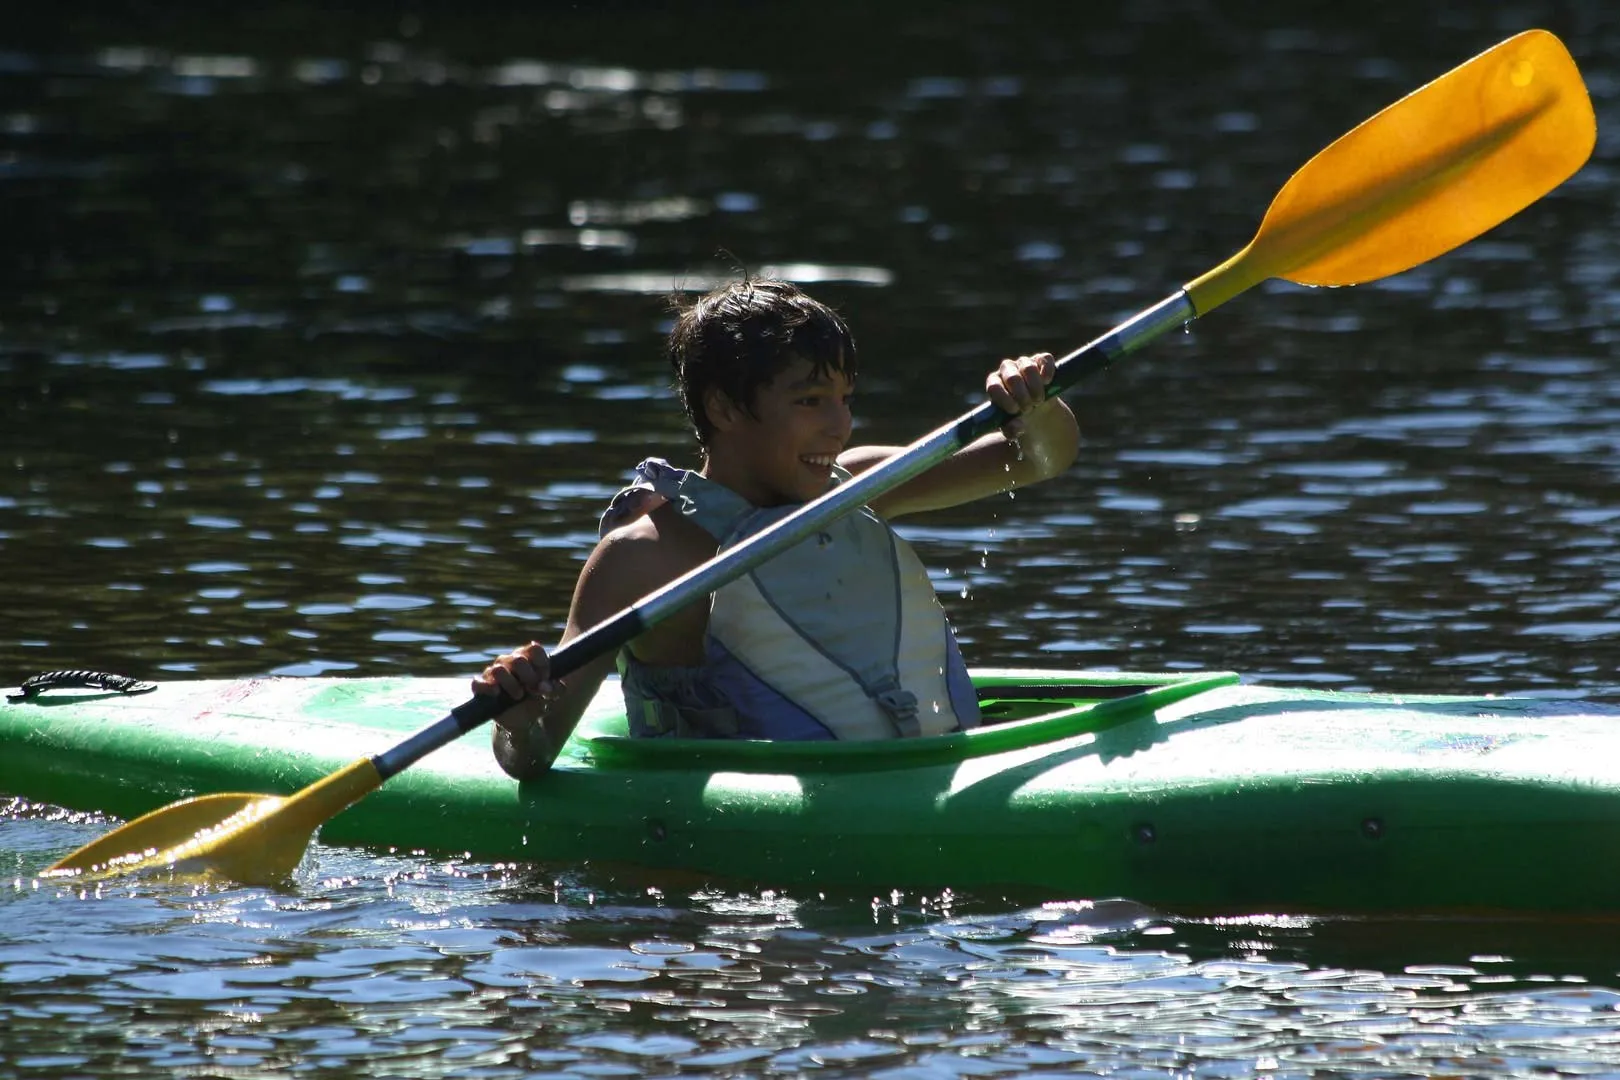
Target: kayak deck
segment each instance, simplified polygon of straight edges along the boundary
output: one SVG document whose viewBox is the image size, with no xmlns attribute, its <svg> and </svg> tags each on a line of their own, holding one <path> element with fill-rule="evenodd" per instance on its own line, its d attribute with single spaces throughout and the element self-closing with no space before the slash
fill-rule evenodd
<svg viewBox="0 0 1620 1080">
<path fill-rule="evenodd" d="M 628 738 L 616 684 L 606 685 L 548 776 L 521 786 L 500 773 L 481 734 L 436 752 L 324 826 L 323 841 L 532 861 L 601 862 L 693 871 L 779 886 L 1028 890 L 1064 896 L 1120 896 L 1176 908 L 1386 910 L 1479 908 L 1620 911 L 1620 869 L 1606 856 L 1620 840 L 1620 710 L 1588 703 L 1509 698 L 1351 694 L 1242 685 L 1236 675 L 1060 672 L 1005 669 L 974 672 L 987 726 L 967 733 L 869 743 L 778 743 Z M 209 680 L 166 684 L 149 694 L 55 693 L 0 708 L 0 792 L 128 818 L 193 794 L 233 790 L 287 794 L 436 720 L 466 693 L 459 678 Z"/>
</svg>

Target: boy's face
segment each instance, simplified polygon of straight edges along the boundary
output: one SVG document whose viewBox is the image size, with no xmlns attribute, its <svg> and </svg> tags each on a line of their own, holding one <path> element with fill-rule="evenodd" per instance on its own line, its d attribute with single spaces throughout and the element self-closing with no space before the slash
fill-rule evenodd
<svg viewBox="0 0 1620 1080">
<path fill-rule="evenodd" d="M 827 489 L 837 457 L 846 448 L 852 429 L 851 401 L 854 384 L 841 372 L 832 369 L 819 374 L 808 360 L 793 359 L 783 371 L 756 391 L 751 409 L 730 408 L 719 438 L 711 448 L 711 464 L 718 471 L 716 477 L 759 507 L 804 502 L 819 496 Z"/>
</svg>

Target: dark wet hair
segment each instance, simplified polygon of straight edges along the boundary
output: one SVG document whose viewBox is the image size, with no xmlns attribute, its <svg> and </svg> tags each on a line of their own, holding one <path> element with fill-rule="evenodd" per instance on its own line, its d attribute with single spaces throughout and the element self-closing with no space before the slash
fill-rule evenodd
<svg viewBox="0 0 1620 1080">
<path fill-rule="evenodd" d="M 715 387 L 752 414 L 756 391 L 785 369 L 795 357 L 810 361 L 819 377 L 837 371 L 853 381 L 856 373 L 856 344 L 842 317 L 789 282 L 767 279 L 746 279 L 717 288 L 688 304 L 676 302 L 677 319 L 668 339 L 668 356 L 674 372 L 675 388 L 701 445 L 707 446 L 712 427 L 704 407 L 705 394 Z"/>
</svg>

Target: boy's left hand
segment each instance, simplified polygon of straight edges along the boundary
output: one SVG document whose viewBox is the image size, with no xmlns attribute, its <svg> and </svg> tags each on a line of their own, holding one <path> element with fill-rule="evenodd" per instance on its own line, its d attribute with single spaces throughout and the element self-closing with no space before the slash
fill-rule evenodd
<svg viewBox="0 0 1620 1080">
<path fill-rule="evenodd" d="M 1046 400 L 1046 388 L 1055 376 L 1056 362 L 1052 354 L 1043 352 L 1014 359 L 1004 359 L 986 378 L 986 394 L 998 408 L 1016 417 Z"/>
</svg>

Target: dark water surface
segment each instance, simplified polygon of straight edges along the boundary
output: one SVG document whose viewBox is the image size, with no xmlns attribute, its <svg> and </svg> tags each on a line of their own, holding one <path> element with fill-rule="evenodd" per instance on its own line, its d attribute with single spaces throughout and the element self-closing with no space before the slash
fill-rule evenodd
<svg viewBox="0 0 1620 1080">
<path fill-rule="evenodd" d="M 1268 284 L 1072 394 L 1087 442 L 1072 471 L 1040 489 L 907 522 L 975 664 L 1238 670 L 1265 681 L 1410 691 L 1553 691 L 1613 699 L 1620 628 L 1620 210 L 1620 15 L 1605 2 L 1217 7 L 1190 0 L 1099 8 L 1082 26 L 1070 6 L 973 4 L 722 8 L 472 9 L 340 16 L 292 3 L 212 18 L 90 9 L 0 49 L 0 448 L 0 684 L 49 668 L 97 666 L 151 677 L 472 672 L 492 652 L 557 631 L 602 503 L 646 453 L 693 461 L 659 351 L 670 293 L 750 270 L 791 276 L 845 311 L 862 346 L 858 438 L 903 443 L 966 408 L 996 357 L 1078 345 L 1217 263 L 1246 241 L 1275 190 L 1311 153 L 1379 108 L 1510 33 L 1538 24 L 1561 33 L 1583 67 L 1599 118 L 1595 159 L 1558 192 L 1459 252 L 1379 284 L 1334 293 Z M 34 884 L 33 870 L 106 826 L 14 803 L 0 825 L 0 1074 L 9 1075 L 727 1075 L 1475 1075 L 1620 1071 L 1620 956 L 1608 925 L 1453 919 L 1189 918 L 1130 905 L 978 896 L 802 897 L 735 885 L 621 878 L 589 867 L 498 866 L 319 847 L 289 890 L 194 890 L 153 883 L 81 896 Z"/>
</svg>

